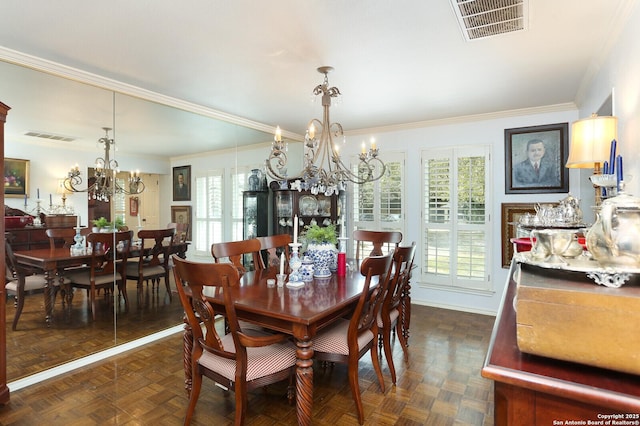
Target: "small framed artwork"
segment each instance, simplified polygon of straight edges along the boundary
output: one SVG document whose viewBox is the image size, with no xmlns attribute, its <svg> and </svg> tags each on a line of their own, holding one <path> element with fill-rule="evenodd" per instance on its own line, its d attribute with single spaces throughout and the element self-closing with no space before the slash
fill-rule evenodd
<svg viewBox="0 0 640 426">
<path fill-rule="evenodd" d="M 190 188 L 191 180 L 191 165 L 185 166 L 173 167 L 173 201 L 191 201 L 191 192 Z"/>
<path fill-rule="evenodd" d="M 565 166 L 568 156 L 568 123 L 553 124 L 509 129 L 505 129 L 505 193 L 509 194 L 522 193 L 567 193 L 569 188 L 569 173 Z"/>
<path fill-rule="evenodd" d="M 171 222 L 172 222 L 177 224 L 177 231 L 186 229 L 186 240 L 191 242 L 191 218 L 192 210 L 191 206 L 171 206 Z"/>
<path fill-rule="evenodd" d="M 6 198 L 25 198 L 28 196 L 29 180 L 29 160 L 8 158 L 4 158 L 4 193 Z"/>
<path fill-rule="evenodd" d="M 520 237 L 517 234 L 517 224 L 521 216 L 527 213 L 534 215 L 536 214 L 535 205 L 534 203 L 501 203 L 501 230 L 502 252 L 502 268 L 509 268 L 514 252 L 513 244 L 510 239 Z"/>
<path fill-rule="evenodd" d="M 129 200 L 130 216 L 138 216 L 139 198 L 137 197 L 130 197 Z"/>
</svg>

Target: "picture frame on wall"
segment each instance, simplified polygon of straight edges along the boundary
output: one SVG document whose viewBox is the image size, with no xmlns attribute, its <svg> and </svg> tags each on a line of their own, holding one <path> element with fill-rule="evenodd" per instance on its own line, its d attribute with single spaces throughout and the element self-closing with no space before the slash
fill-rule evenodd
<svg viewBox="0 0 640 426">
<path fill-rule="evenodd" d="M 181 166 L 173 167 L 173 173 L 172 177 L 173 187 L 173 201 L 191 201 L 191 165 Z"/>
<path fill-rule="evenodd" d="M 25 204 L 26 202 L 26 197 L 30 195 L 28 191 L 29 185 L 29 173 L 30 161 L 24 159 L 4 158 L 4 192 L 5 198 L 25 198 Z"/>
<path fill-rule="evenodd" d="M 181 230 L 186 229 L 186 240 L 191 242 L 192 215 L 192 210 L 191 206 L 171 206 L 171 222 L 177 224 L 177 229 L 178 233 Z"/>
<path fill-rule="evenodd" d="M 568 123 L 559 123 L 554 124 L 505 129 L 505 194 L 530 193 L 568 193 L 569 187 L 569 175 L 568 170 L 565 166 L 568 156 Z"/>
</svg>

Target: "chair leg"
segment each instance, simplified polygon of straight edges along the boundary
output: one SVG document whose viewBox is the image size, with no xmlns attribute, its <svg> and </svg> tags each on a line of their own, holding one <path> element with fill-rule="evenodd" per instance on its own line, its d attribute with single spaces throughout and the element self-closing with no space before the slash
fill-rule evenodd
<svg viewBox="0 0 640 426">
<path fill-rule="evenodd" d="M 400 343 L 404 353 L 404 357 L 405 361 L 408 361 L 409 354 L 408 353 L 408 343 L 405 335 L 402 330 L 402 324 L 400 320 L 398 320 L 395 327 L 396 333 L 397 338 Z"/>
<path fill-rule="evenodd" d="M 244 419 L 246 414 L 247 398 L 247 386 L 246 381 L 242 381 L 238 380 L 235 384 L 235 398 L 236 404 L 235 425 L 240 426 L 244 425 Z"/>
<path fill-rule="evenodd" d="M 168 271 L 164 278 L 167 293 L 169 296 L 169 300 L 172 301 L 172 295 L 169 277 Z"/>
<path fill-rule="evenodd" d="M 385 392 L 385 388 L 384 379 L 381 368 L 376 346 L 377 345 L 373 344 L 370 351 L 371 351 L 372 362 L 380 385 L 381 391 L 383 393 Z"/>
<path fill-rule="evenodd" d="M 16 310 L 14 318 L 12 325 L 12 329 L 14 332 L 17 328 L 17 324 L 24 306 L 24 294 L 22 298 L 17 295 L 14 296 L 15 300 L 15 304 Z"/>
<path fill-rule="evenodd" d="M 396 374 L 391 347 L 391 323 L 387 326 L 383 327 L 382 331 L 382 335 L 385 358 L 386 358 L 389 368 L 393 384 L 396 385 Z"/>
<path fill-rule="evenodd" d="M 351 360 L 350 358 L 348 365 L 348 376 L 350 387 L 357 411 L 359 424 L 363 425 L 364 421 L 364 416 L 362 403 L 359 386 L 358 369 L 358 360 Z M 373 345 L 375 348 L 375 341 Z"/>
<path fill-rule="evenodd" d="M 184 426 L 190 425 L 192 418 L 199 396 L 201 390 L 202 382 L 202 374 L 198 372 L 194 372 L 192 379 L 192 384 L 190 396 L 189 403 L 185 417 Z"/>
<path fill-rule="evenodd" d="M 90 302 L 89 300 L 93 321 L 97 320 L 96 319 L 96 289 L 92 286 L 89 291 L 90 297 Z"/>
</svg>

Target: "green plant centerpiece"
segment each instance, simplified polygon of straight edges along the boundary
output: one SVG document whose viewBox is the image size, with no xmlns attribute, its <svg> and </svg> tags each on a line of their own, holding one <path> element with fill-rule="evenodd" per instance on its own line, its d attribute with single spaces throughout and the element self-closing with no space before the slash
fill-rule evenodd
<svg viewBox="0 0 640 426">
<path fill-rule="evenodd" d="M 93 220 L 93 227 L 97 229 L 98 230 L 93 232 L 106 232 L 102 230 L 109 230 L 111 227 L 111 223 L 104 217 L 100 217 L 100 218 Z"/>
<path fill-rule="evenodd" d="M 323 278 L 331 276 L 331 270 L 336 268 L 337 262 L 337 250 L 336 246 L 337 242 L 336 224 L 331 224 L 324 226 L 320 226 L 315 224 L 305 226 L 305 230 L 303 237 L 307 244 L 306 255 L 310 257 L 314 263 L 314 277 Z"/>
<path fill-rule="evenodd" d="M 127 227 L 126 226 L 123 218 L 121 217 L 116 217 L 115 221 L 114 222 L 114 228 L 118 231 L 120 231 Z"/>
</svg>

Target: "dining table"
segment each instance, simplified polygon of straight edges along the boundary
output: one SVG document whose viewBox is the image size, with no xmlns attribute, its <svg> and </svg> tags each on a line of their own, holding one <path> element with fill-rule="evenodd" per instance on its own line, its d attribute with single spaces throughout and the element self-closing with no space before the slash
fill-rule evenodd
<svg viewBox="0 0 640 426">
<path fill-rule="evenodd" d="M 14 253 L 16 260 L 19 264 L 42 270 L 45 275 L 46 282 L 44 290 L 45 316 L 46 325 L 50 325 L 53 319 L 53 313 L 56 279 L 59 280 L 60 287 L 65 289 L 64 301 L 70 308 L 73 295 L 68 285 L 64 283 L 64 277 L 61 272 L 66 268 L 80 267 L 89 264 L 91 259 L 91 254 L 86 252 L 73 252 L 68 248 L 60 247 L 52 248 L 46 248 L 30 250 L 15 251 Z M 173 242 L 171 252 L 185 259 L 189 242 Z M 129 254 L 130 257 L 138 257 L 140 254 L 140 247 L 133 244 Z"/>
<path fill-rule="evenodd" d="M 237 318 L 258 325 L 267 329 L 291 335 L 296 345 L 296 405 L 298 425 L 311 425 L 313 401 L 313 339 L 318 331 L 330 325 L 341 318 L 350 316 L 362 292 L 365 279 L 358 271 L 350 268 L 344 277 L 334 274 L 326 278 L 315 278 L 298 288 L 289 288 L 286 284 L 280 287 L 276 285 L 268 286 L 267 280 L 276 276 L 277 266 L 262 270 L 246 272 L 241 278 L 239 286 L 232 289 Z M 191 370 L 191 354 L 193 346 L 193 335 L 188 323 L 185 327 L 183 340 L 184 352 L 185 388 L 190 394 L 192 381 Z M 224 300 L 220 294 L 204 294 L 216 312 L 224 313 Z M 377 286 L 377 278 L 372 278 L 370 292 Z"/>
</svg>

